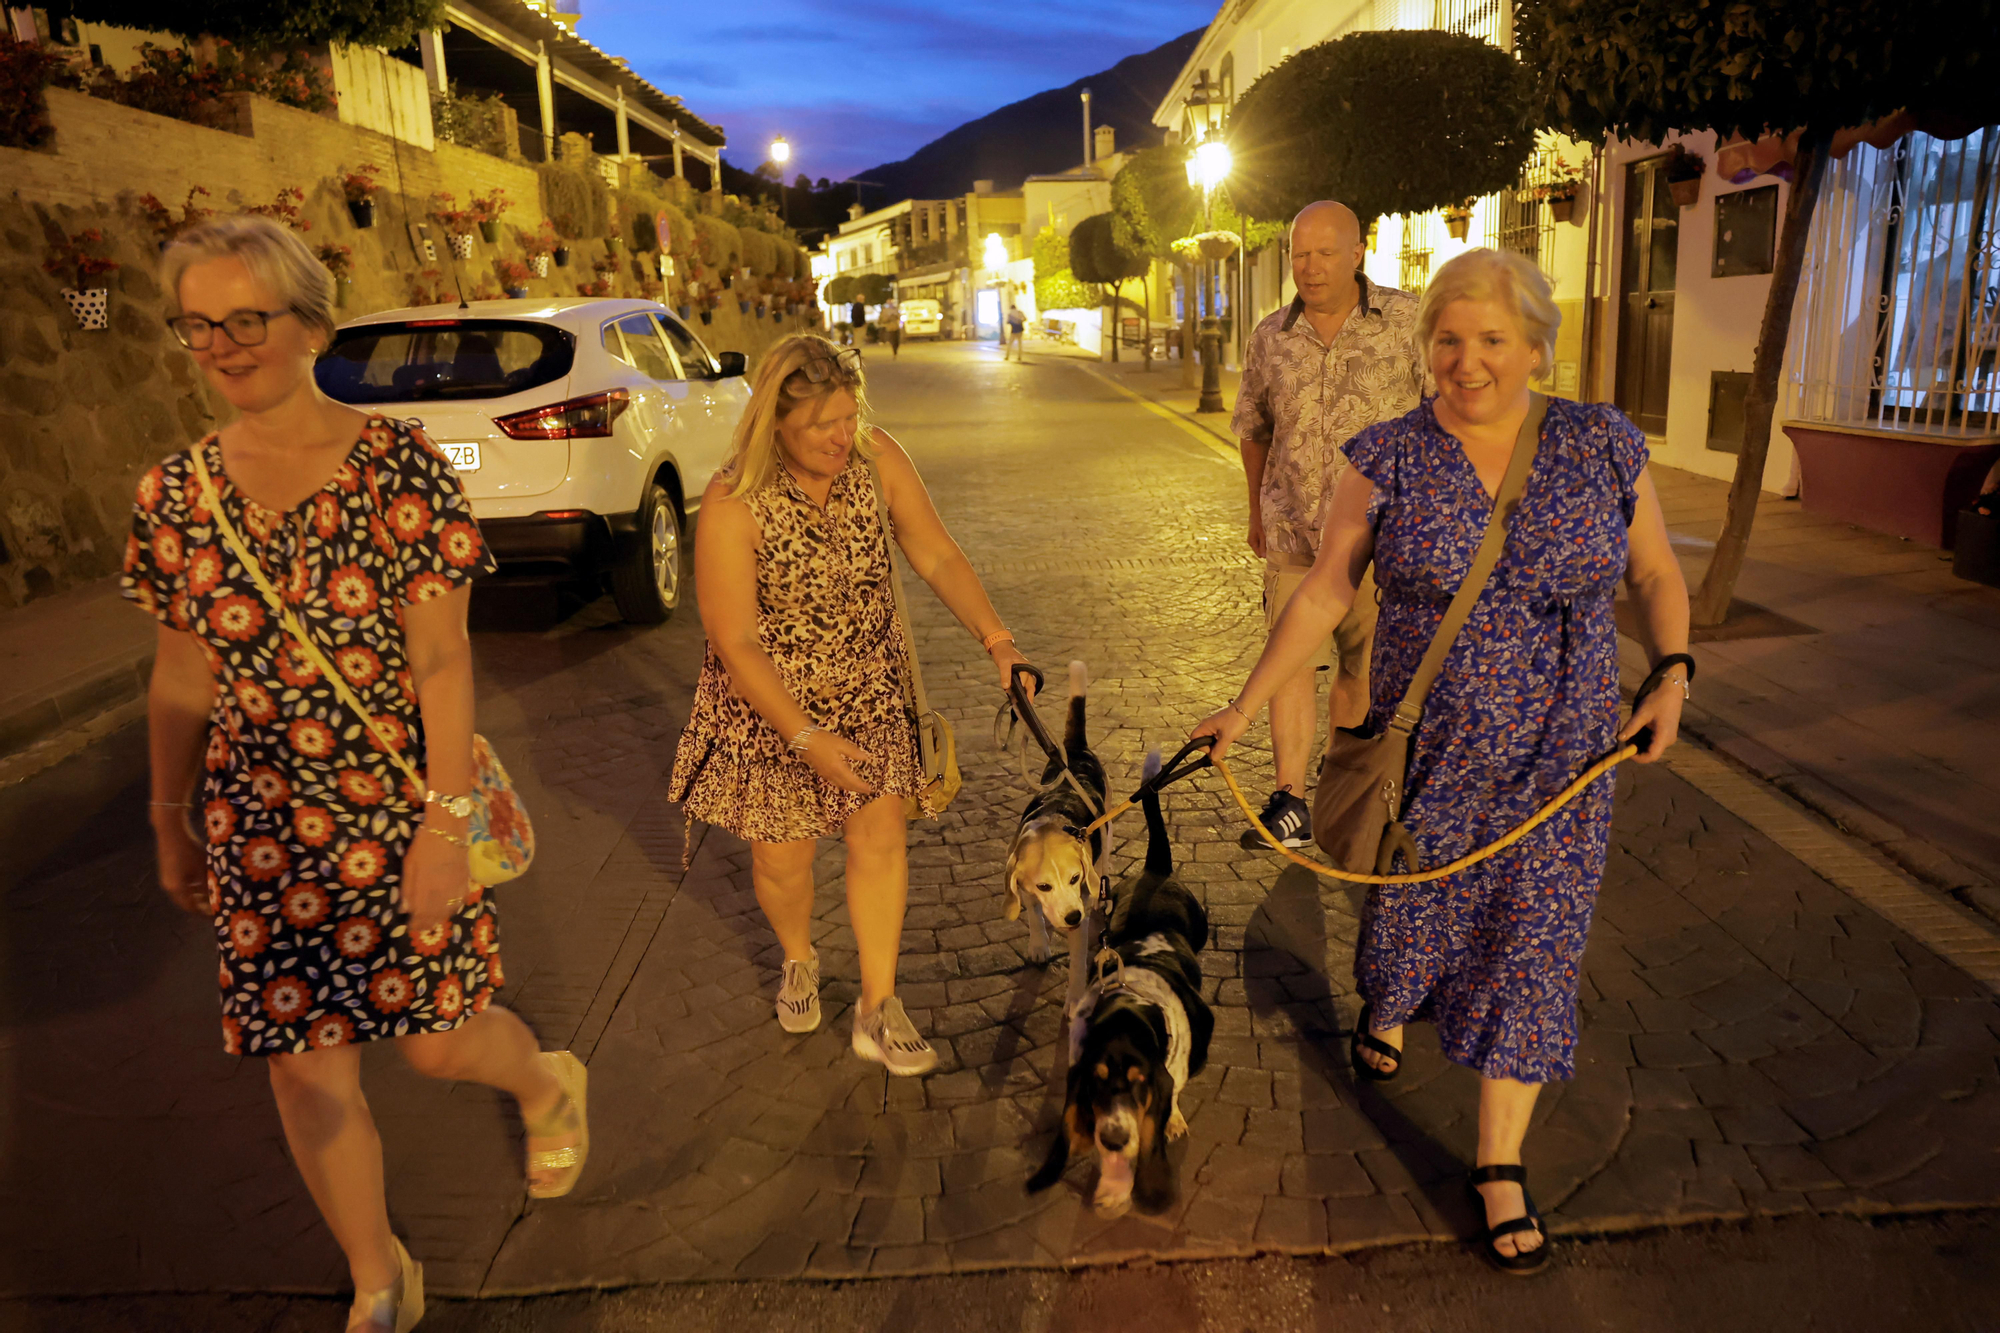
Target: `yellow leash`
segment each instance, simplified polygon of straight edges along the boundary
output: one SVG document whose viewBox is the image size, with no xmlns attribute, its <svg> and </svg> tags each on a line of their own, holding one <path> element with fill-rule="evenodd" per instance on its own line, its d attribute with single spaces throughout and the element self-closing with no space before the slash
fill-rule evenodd
<svg viewBox="0 0 2000 1333">
<path fill-rule="evenodd" d="M 1210 760 L 1213 767 L 1220 773 L 1238 805 L 1264 840 L 1287 859 L 1325 877 L 1346 882 L 1369 884 L 1411 884 L 1435 881 L 1468 868 L 1517 843 L 1550 818 L 1606 772 L 1639 753 L 1639 746 L 1629 743 L 1594 764 L 1529 819 L 1499 839 L 1444 866 L 1433 870 L 1395 875 L 1378 875 L 1349 872 L 1327 866 L 1287 848 L 1264 826 L 1226 764 L 1220 760 Z M 1127 801 L 1111 809 L 1082 832 L 1085 838 L 1127 811 L 1136 808 L 1136 801 Z"/>
</svg>

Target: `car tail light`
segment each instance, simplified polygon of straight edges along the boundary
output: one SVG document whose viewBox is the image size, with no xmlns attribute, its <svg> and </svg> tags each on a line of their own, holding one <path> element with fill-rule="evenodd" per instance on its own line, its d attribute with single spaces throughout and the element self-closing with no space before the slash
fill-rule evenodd
<svg viewBox="0 0 2000 1333">
<path fill-rule="evenodd" d="M 613 432 L 613 423 L 630 405 L 629 391 L 615 389 L 493 419 L 495 423 L 509 438 L 520 440 L 560 440 L 610 437 Z"/>
</svg>

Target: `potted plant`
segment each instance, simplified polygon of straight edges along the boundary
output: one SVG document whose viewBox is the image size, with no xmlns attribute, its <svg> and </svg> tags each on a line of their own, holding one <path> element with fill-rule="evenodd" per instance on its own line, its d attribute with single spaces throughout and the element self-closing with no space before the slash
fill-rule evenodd
<svg viewBox="0 0 2000 1333">
<path fill-rule="evenodd" d="M 533 273 L 528 264 L 511 258 L 502 258 L 495 261 L 494 270 L 507 296 L 516 299 L 525 298 L 528 294 L 527 284 Z"/>
<path fill-rule="evenodd" d="M 357 229 L 372 228 L 375 220 L 375 195 L 379 189 L 378 176 L 382 168 L 372 163 L 364 163 L 353 172 L 345 173 L 341 179 L 342 190 L 352 219 Z"/>
<path fill-rule="evenodd" d="M 1227 260 L 1239 250 L 1239 241 L 1235 234 L 1225 231 L 1208 231 L 1195 236 L 1201 256 L 1208 260 Z"/>
<path fill-rule="evenodd" d="M 454 196 L 447 192 L 437 192 L 431 197 L 429 217 L 446 232 L 450 252 L 455 259 L 470 259 L 472 252 L 472 232 L 477 220 L 470 211 L 456 209 Z"/>
<path fill-rule="evenodd" d="M 472 220 L 477 224 L 482 239 L 489 244 L 497 243 L 497 219 L 511 206 L 504 189 L 496 188 L 485 196 L 475 195 L 469 201 L 467 211 Z"/>
<path fill-rule="evenodd" d="M 1583 168 L 1558 157 L 1550 179 L 1534 191 L 1535 197 L 1549 203 L 1552 220 L 1559 222 L 1571 221 L 1583 186 Z"/>
<path fill-rule="evenodd" d="M 1676 205 L 1682 209 L 1691 206 L 1699 200 L 1702 177 L 1706 169 L 1706 162 L 1700 155 L 1688 152 L 1684 146 L 1676 145 L 1664 169 L 1670 193 Z"/>
<path fill-rule="evenodd" d="M 721 302 L 721 294 L 719 290 L 712 290 L 707 292 L 700 298 L 698 314 L 701 322 L 705 325 L 711 324 L 714 310 L 718 308 Z"/>
<path fill-rule="evenodd" d="M 739 293 L 738 305 L 739 305 L 739 314 L 748 315 L 751 309 L 751 302 L 747 299 L 743 299 Z"/>
<path fill-rule="evenodd" d="M 1467 237 L 1473 212 L 1473 200 L 1468 200 L 1462 204 L 1446 206 L 1442 211 L 1448 234 L 1452 239 L 1463 240 Z"/>
<path fill-rule="evenodd" d="M 545 220 L 538 231 L 533 233 L 521 232 L 520 239 L 528 263 L 536 277 L 546 278 L 549 273 L 551 255 L 558 249 L 560 242 L 550 224 Z"/>
<path fill-rule="evenodd" d="M 163 250 L 175 237 L 212 216 L 215 210 L 195 205 L 196 195 L 205 196 L 209 193 L 205 187 L 195 185 L 190 188 L 178 219 L 154 194 L 144 194 L 139 201 L 139 207 L 156 236 L 159 248 Z"/>
<path fill-rule="evenodd" d="M 345 244 L 329 242 L 317 247 L 316 252 L 321 262 L 333 277 L 335 285 L 335 305 L 342 308 L 346 307 L 352 288 L 352 248 Z"/>
<path fill-rule="evenodd" d="M 270 217 L 299 232 L 310 231 L 311 223 L 301 212 L 305 196 L 304 190 L 296 186 L 280 187 L 272 203 L 244 207 L 242 213 Z"/>
<path fill-rule="evenodd" d="M 76 274 L 77 288 L 61 288 L 61 295 L 84 330 L 101 330 L 108 327 L 108 288 L 91 286 L 91 278 L 115 271 L 121 266 L 117 261 L 91 254 L 87 248 L 102 245 L 104 237 L 99 229 L 92 228 L 66 235 L 61 245 L 52 247 L 43 265 L 45 271 L 53 275 Z"/>
<path fill-rule="evenodd" d="M 575 223 L 572 215 L 568 213 L 559 213 L 553 216 L 553 226 L 558 238 L 552 252 L 555 267 L 564 268 L 569 267 L 571 252 L 567 239 L 575 235 Z"/>
</svg>

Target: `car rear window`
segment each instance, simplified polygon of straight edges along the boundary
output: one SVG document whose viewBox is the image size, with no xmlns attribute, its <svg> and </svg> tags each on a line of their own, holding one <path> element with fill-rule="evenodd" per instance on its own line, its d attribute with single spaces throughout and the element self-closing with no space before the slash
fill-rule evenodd
<svg viewBox="0 0 2000 1333">
<path fill-rule="evenodd" d="M 574 360 L 574 339 L 567 331 L 548 325 L 523 321 L 451 319 L 372 324 L 341 331 L 314 369 L 318 383 L 329 396 L 348 404 L 500 398 L 556 381 L 567 375 Z"/>
</svg>

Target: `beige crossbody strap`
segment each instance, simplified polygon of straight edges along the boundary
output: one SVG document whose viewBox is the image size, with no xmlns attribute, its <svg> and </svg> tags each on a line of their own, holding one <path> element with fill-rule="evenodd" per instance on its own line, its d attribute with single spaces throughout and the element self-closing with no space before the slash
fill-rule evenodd
<svg viewBox="0 0 2000 1333">
<path fill-rule="evenodd" d="M 1510 519 L 1523 491 L 1538 450 L 1540 430 L 1547 412 L 1548 398 L 1540 393 L 1532 393 L 1530 406 L 1519 433 L 1474 560 L 1441 621 L 1429 647 L 1391 721 L 1391 728 L 1412 734 L 1421 718 L 1425 701 L 1441 670 L 1455 639 L 1465 625 L 1503 551 Z"/>
<path fill-rule="evenodd" d="M 880 473 L 871 459 L 867 464 L 873 487 L 877 512 L 883 530 L 894 606 L 904 635 L 906 660 L 908 667 L 905 694 L 920 722 L 929 712 L 920 666 L 915 653 L 913 630 L 907 611 L 905 596 L 895 558 L 895 544 L 891 519 L 887 506 Z"/>
<path fill-rule="evenodd" d="M 424 791 L 425 783 L 395 745 L 392 737 L 352 693 L 335 667 L 322 653 L 297 615 L 284 601 L 229 520 L 203 458 L 205 445 L 197 445 L 191 455 L 193 469 L 200 485 L 203 497 L 227 546 L 234 553 L 290 635 L 325 678 L 341 702 L 360 718 L 383 752 L 397 765 L 418 792 Z"/>
</svg>

